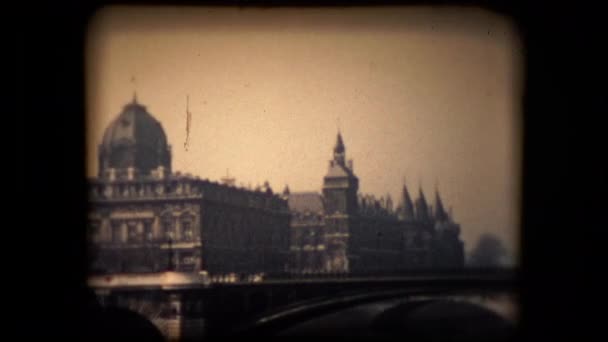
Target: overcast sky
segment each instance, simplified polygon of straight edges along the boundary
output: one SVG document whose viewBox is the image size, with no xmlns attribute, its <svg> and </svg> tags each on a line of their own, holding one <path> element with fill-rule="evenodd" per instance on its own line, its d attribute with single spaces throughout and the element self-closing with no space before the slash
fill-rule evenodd
<svg viewBox="0 0 608 342">
<path fill-rule="evenodd" d="M 433 199 L 436 184 L 447 207 L 452 206 L 456 220 L 460 223 L 467 250 L 472 247 L 481 233 L 490 232 L 500 237 L 513 252 L 517 253 L 519 235 L 520 143 L 521 48 L 516 31 L 506 19 L 482 10 L 446 8 L 304 9 L 215 9 L 175 8 L 152 9 L 116 7 L 99 11 L 90 24 L 87 57 L 88 176 L 95 176 L 97 168 L 97 148 L 106 127 L 137 92 L 137 99 L 162 123 L 173 150 L 173 169 L 218 181 L 228 170 L 238 184 L 255 186 L 268 180 L 275 191 L 281 191 L 287 183 L 292 191 L 320 191 L 336 139 L 338 120 L 346 147 L 347 159 L 354 159 L 354 171 L 359 178 L 361 192 L 398 199 L 404 180 L 415 197 L 421 184 L 427 199 Z M 188 151 L 184 147 L 186 132 L 186 96 L 192 116 Z"/>
</svg>

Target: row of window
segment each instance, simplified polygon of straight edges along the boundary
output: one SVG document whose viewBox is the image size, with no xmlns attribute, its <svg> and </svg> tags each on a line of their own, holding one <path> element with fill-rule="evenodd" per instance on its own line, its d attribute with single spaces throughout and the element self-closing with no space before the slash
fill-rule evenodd
<svg viewBox="0 0 608 342">
<path fill-rule="evenodd" d="M 149 242 L 157 240 L 181 240 L 190 241 L 194 240 L 194 226 L 193 219 L 189 218 L 180 221 L 179 227 L 175 224 L 174 220 L 165 220 L 161 221 L 161 236 L 156 237 L 153 230 L 153 220 L 133 221 L 116 220 L 111 222 L 109 241 L 116 242 L 130 242 L 134 243 L 141 242 Z M 98 222 L 92 222 L 90 225 L 90 231 L 92 242 L 99 242 L 102 240 L 101 231 L 101 224 Z"/>
<path fill-rule="evenodd" d="M 177 234 L 178 230 L 174 223 L 176 222 L 171 218 L 167 219 L 162 219 L 162 231 L 164 239 L 171 240 L 175 240 L 178 238 Z M 194 237 L 193 224 L 192 219 L 186 219 L 181 221 L 180 222 L 180 232 L 179 237 L 181 240 L 192 241 Z"/>
<path fill-rule="evenodd" d="M 95 187 L 91 187 L 91 196 L 94 197 L 101 195 L 108 198 L 113 197 L 158 196 L 169 194 L 181 195 L 198 194 L 199 190 L 191 186 L 187 183 L 182 186 L 181 184 L 174 186 L 166 184 L 148 185 L 110 185 Z"/>
<path fill-rule="evenodd" d="M 289 237 L 288 232 L 284 229 L 288 224 L 272 217 L 260 217 L 245 215 L 230 215 L 227 213 L 220 212 L 210 216 L 206 224 L 209 233 L 221 234 L 225 240 L 244 241 L 249 245 L 254 239 L 253 234 L 258 241 L 264 241 L 273 246 L 279 246 L 284 244 Z"/>
</svg>

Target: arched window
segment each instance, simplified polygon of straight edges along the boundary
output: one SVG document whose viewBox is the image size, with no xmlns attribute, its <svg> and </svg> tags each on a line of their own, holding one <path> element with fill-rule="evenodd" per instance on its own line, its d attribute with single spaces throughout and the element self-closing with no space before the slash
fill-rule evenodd
<svg viewBox="0 0 608 342">
<path fill-rule="evenodd" d="M 90 220 L 89 225 L 88 234 L 90 243 L 91 242 L 96 243 L 100 241 L 101 237 L 101 223 L 99 220 L 95 219 L 94 220 Z"/>
<path fill-rule="evenodd" d="M 183 219 L 181 223 L 182 233 L 182 238 L 187 241 L 191 241 L 194 239 L 193 228 L 193 223 L 191 219 L 187 218 L 188 219 Z"/>
<path fill-rule="evenodd" d="M 147 241 L 153 241 L 154 239 L 152 227 L 152 221 L 150 220 L 146 220 L 143 222 L 144 228 L 144 233 L 143 231 L 144 237 L 144 239 Z"/>
<path fill-rule="evenodd" d="M 167 213 L 168 214 L 163 215 L 161 219 L 161 225 L 162 229 L 163 237 L 166 240 L 172 240 L 175 238 L 174 227 L 174 220 L 171 214 Z"/>
<path fill-rule="evenodd" d="M 130 222 L 127 224 L 128 234 L 127 236 L 128 242 L 138 242 L 139 240 L 139 238 L 137 230 L 137 226 L 135 222 Z"/>
<path fill-rule="evenodd" d="M 120 221 L 112 221 L 111 226 L 111 238 L 114 243 L 122 242 L 122 222 Z"/>
<path fill-rule="evenodd" d="M 195 237 L 195 221 L 196 217 L 194 213 L 190 211 L 187 211 L 182 214 L 180 218 L 181 234 L 181 239 L 188 241 L 193 241 Z"/>
</svg>

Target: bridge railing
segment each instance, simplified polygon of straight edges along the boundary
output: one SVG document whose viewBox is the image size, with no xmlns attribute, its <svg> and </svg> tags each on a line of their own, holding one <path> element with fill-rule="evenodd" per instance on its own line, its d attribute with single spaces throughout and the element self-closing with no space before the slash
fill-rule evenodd
<svg viewBox="0 0 608 342">
<path fill-rule="evenodd" d="M 359 279 L 366 280 L 394 278 L 454 278 L 487 277 L 514 278 L 517 276 L 518 270 L 510 268 L 460 268 L 456 269 L 452 268 L 436 268 L 432 269 L 408 269 L 388 271 L 377 271 L 373 270 L 367 271 L 345 272 L 292 272 L 266 273 L 263 278 L 264 281 L 286 281 L 315 280 L 319 281 L 328 280 L 340 280 Z"/>
</svg>

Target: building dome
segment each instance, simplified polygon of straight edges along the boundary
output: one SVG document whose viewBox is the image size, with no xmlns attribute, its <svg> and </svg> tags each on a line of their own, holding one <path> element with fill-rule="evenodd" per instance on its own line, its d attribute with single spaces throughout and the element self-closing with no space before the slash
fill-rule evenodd
<svg viewBox="0 0 608 342">
<path fill-rule="evenodd" d="M 131 178 L 135 175 L 147 175 L 161 166 L 165 171 L 170 173 L 171 167 L 171 155 L 165 132 L 160 123 L 147 111 L 145 106 L 138 104 L 135 97 L 132 102 L 124 106 L 123 110 L 115 120 L 106 128 L 101 145 L 99 147 L 99 177 L 111 177 L 121 178 L 123 176 Z"/>
</svg>

